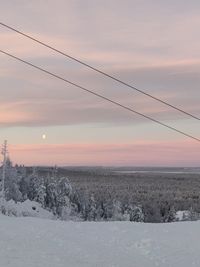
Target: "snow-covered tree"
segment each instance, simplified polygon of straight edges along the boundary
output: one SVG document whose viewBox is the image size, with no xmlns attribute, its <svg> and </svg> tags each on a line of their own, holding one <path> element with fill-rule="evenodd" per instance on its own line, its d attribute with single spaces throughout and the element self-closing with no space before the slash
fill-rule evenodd
<svg viewBox="0 0 200 267">
<path fill-rule="evenodd" d="M 125 220 L 127 219 L 123 216 L 122 209 L 122 205 L 120 201 L 118 200 L 114 200 L 113 203 L 113 214 L 112 219 L 115 221 L 120 221 Z"/>
<path fill-rule="evenodd" d="M 19 186 L 20 178 L 17 173 L 17 171 L 15 167 L 13 167 L 12 163 L 9 158 L 7 158 L 6 163 L 5 183 L 5 196 L 6 200 L 8 200 L 12 199 L 17 202 L 22 200 L 22 195 L 19 189 Z"/>
<path fill-rule="evenodd" d="M 144 222 L 144 214 L 141 206 L 139 205 L 133 205 L 135 206 L 131 206 L 130 205 L 129 210 L 130 221 L 139 222 Z"/>
</svg>

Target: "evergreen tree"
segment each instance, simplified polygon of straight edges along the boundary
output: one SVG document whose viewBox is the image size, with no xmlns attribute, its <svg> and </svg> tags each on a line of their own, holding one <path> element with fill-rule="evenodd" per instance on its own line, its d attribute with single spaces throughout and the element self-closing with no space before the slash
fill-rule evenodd
<svg viewBox="0 0 200 267">
<path fill-rule="evenodd" d="M 5 183 L 5 196 L 6 200 L 8 200 L 12 199 L 17 202 L 22 200 L 22 195 L 19 189 L 20 178 L 17 173 L 17 171 L 15 167 L 13 167 L 12 163 L 9 158 L 7 158 L 6 162 L 6 166 Z"/>
</svg>

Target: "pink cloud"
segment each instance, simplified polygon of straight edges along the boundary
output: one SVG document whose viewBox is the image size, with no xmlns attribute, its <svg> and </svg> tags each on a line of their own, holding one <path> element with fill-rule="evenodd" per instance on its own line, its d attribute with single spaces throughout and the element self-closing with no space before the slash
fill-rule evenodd
<svg viewBox="0 0 200 267">
<path fill-rule="evenodd" d="M 14 145 L 10 145 L 10 154 L 14 162 L 30 165 L 34 164 L 45 165 L 52 165 L 56 164 L 61 165 L 118 165 L 149 166 L 153 165 L 158 166 L 198 166 L 200 153 L 198 145 L 194 142 L 190 141 L 168 142 L 146 142 L 140 141 L 136 143 L 116 144 L 58 144 Z"/>
</svg>

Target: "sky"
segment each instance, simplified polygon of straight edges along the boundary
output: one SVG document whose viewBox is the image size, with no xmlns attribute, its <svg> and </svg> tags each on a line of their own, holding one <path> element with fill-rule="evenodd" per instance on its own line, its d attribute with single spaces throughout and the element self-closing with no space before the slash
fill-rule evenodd
<svg viewBox="0 0 200 267">
<path fill-rule="evenodd" d="M 140 89 L 199 117 L 200 81 L 200 19 L 199 14 L 200 2 L 196 0 L 187 1 L 179 0 L 123 0 L 78 0 L 38 1 L 14 0 L 10 1 L 2 1 L 0 12 L 1 22 L 7 24 L 116 77 Z M 30 165 L 77 165 L 152 166 L 199 166 L 200 150 L 200 143 L 190 139 L 112 104 L 12 59 L 0 53 L 0 142 L 8 140 L 10 157 L 16 163 Z M 5 28 L 0 25 L 0 49 L 22 58 L 80 85 L 142 113 L 196 137 L 200 139 L 200 124 L 198 120 L 193 119 L 101 75 Z M 41 138 L 44 133 L 47 139 Z"/>
</svg>

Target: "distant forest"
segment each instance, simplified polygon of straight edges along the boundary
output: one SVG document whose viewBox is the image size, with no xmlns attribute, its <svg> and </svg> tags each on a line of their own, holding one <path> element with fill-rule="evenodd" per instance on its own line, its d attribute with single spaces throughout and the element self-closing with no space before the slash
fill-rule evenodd
<svg viewBox="0 0 200 267">
<path fill-rule="evenodd" d="M 5 192 L 5 197 L 7 201 L 12 200 L 16 202 L 22 202 L 28 199 L 40 203 L 43 208 L 49 210 L 58 218 L 62 220 L 101 221 L 118 221 L 151 222 L 155 223 L 166 222 L 172 222 L 177 220 L 176 215 L 177 211 L 187 211 L 187 216 L 183 219 L 188 220 L 198 220 L 200 217 L 200 174 L 188 173 L 136 173 L 124 173 L 116 172 L 111 168 L 78 168 L 37 167 L 13 166 L 11 161 L 7 158 L 6 167 Z"/>
</svg>

